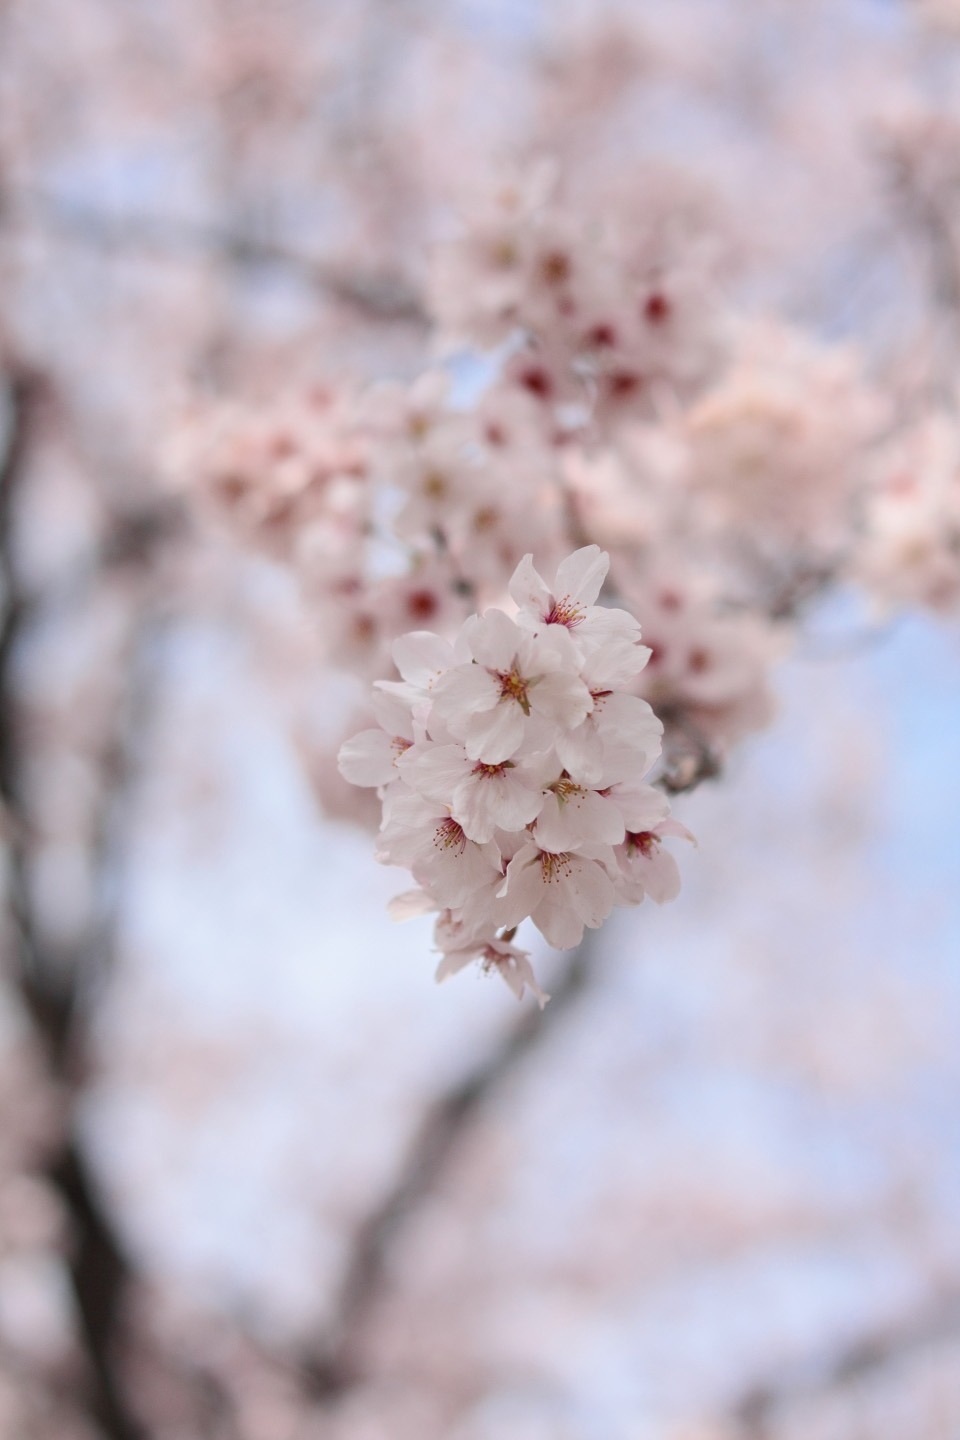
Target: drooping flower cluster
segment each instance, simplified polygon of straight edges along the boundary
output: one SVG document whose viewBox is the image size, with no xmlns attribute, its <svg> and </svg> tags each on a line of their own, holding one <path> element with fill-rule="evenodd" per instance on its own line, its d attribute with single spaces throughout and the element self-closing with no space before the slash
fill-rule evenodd
<svg viewBox="0 0 960 1440">
<path fill-rule="evenodd" d="M 660 847 L 664 836 L 690 834 L 669 816 L 669 803 L 646 779 L 660 752 L 663 727 L 646 701 L 629 692 L 650 656 L 636 620 L 626 611 L 594 604 L 607 575 L 610 557 L 591 544 L 561 562 L 551 590 L 525 555 L 509 582 L 516 616 L 495 608 L 466 620 L 453 644 L 428 631 L 414 632 L 397 641 L 393 654 L 402 680 L 377 682 L 373 704 L 380 728 L 361 732 L 340 749 L 340 772 L 353 784 L 378 788 L 384 805 L 378 859 L 410 869 L 420 889 L 400 898 L 399 914 L 439 910 L 434 939 L 442 955 L 439 980 L 474 960 L 500 973 L 519 997 L 527 986 L 544 1002 L 526 953 L 511 943 L 517 926 L 529 916 L 551 946 L 563 950 L 579 944 L 585 926 L 598 927 L 616 904 L 636 905 L 648 894 L 659 903 L 674 897 L 680 884 L 675 860 Z"/>
</svg>

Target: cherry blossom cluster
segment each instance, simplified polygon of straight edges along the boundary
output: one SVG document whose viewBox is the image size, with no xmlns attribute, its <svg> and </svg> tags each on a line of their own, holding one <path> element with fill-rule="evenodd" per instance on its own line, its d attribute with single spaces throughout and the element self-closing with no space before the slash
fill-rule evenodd
<svg viewBox="0 0 960 1440">
<path fill-rule="evenodd" d="M 631 692 L 650 656 L 637 622 L 627 611 L 595 604 L 609 570 L 609 557 L 591 544 L 560 562 L 552 589 L 544 583 L 528 553 L 517 567 L 508 586 L 517 614 L 494 607 L 465 621 L 452 644 L 429 631 L 411 632 L 393 645 L 400 680 L 377 682 L 373 704 L 380 728 L 365 730 L 342 745 L 340 771 L 351 784 L 378 788 L 383 807 L 378 859 L 410 869 L 419 889 L 399 898 L 398 915 L 439 911 L 434 940 L 442 956 L 436 978 L 442 979 L 475 960 L 500 973 L 519 998 L 527 986 L 544 1003 L 526 952 L 512 943 L 518 925 L 529 917 L 550 945 L 563 950 L 579 944 L 585 926 L 597 928 L 616 905 L 637 905 L 648 894 L 659 903 L 674 897 L 680 884 L 675 860 L 662 847 L 663 837 L 690 833 L 670 816 L 667 798 L 646 779 L 660 753 L 663 726 L 647 702 Z"/>
<path fill-rule="evenodd" d="M 331 555 L 353 549 L 367 519 L 365 478 L 368 468 L 367 445 L 356 425 L 349 395 L 318 388 L 305 395 L 287 395 L 265 408 L 228 401 L 213 407 L 197 408 L 169 448 L 168 464 L 173 471 L 190 470 L 202 512 L 227 530 L 279 559 L 292 560 L 304 548 L 321 546 Z"/>
<path fill-rule="evenodd" d="M 846 559 L 865 492 L 869 451 L 883 414 L 851 350 L 819 344 L 787 326 L 749 324 L 725 311 L 708 244 L 688 225 L 595 223 L 561 202 L 556 179 L 540 168 L 472 209 L 463 236 L 436 249 L 427 283 L 436 345 L 467 343 L 481 378 L 464 399 L 441 367 L 413 379 L 283 401 L 261 416 L 223 408 L 195 429 L 179 463 L 203 510 L 248 546 L 291 569 L 328 662 L 370 680 L 391 675 L 393 643 L 407 631 L 428 628 L 449 638 L 471 613 L 499 602 L 523 554 L 549 569 L 576 546 L 596 542 L 611 554 L 610 592 L 629 602 L 642 619 L 653 656 L 638 686 L 664 718 L 666 761 L 678 786 L 719 769 L 731 745 L 772 716 L 770 667 L 785 653 L 799 602 Z"/>
<path fill-rule="evenodd" d="M 195 426 L 175 462 L 204 513 L 245 548 L 292 574 L 321 663 L 377 683 L 372 715 L 341 725 L 338 738 L 373 720 L 410 746 L 383 777 L 333 766 L 330 737 L 303 746 L 326 812 L 358 821 L 372 817 L 341 780 L 387 787 L 383 853 L 401 865 L 415 853 L 417 882 L 444 912 L 437 934 L 448 958 L 508 930 L 519 881 L 502 875 L 483 903 L 433 879 L 404 806 L 444 804 L 460 826 L 464 800 L 450 776 L 441 794 L 419 747 L 462 746 L 462 764 L 512 768 L 485 779 L 513 795 L 556 795 L 555 784 L 591 785 L 589 773 L 566 764 L 564 739 L 530 750 L 544 723 L 536 708 L 551 686 L 542 682 L 529 717 L 511 694 L 487 721 L 525 720 L 518 754 L 491 755 L 451 704 L 448 679 L 431 703 L 425 737 L 424 698 L 411 692 L 409 634 L 431 631 L 460 663 L 501 670 L 469 649 L 476 615 L 499 605 L 529 556 L 548 574 L 574 549 L 607 552 L 606 599 L 625 606 L 642 621 L 647 662 L 611 686 L 622 700 L 653 705 L 662 724 L 662 784 L 680 792 L 721 771 L 731 748 L 774 715 L 771 669 L 790 649 L 810 602 L 832 586 L 853 581 L 882 610 L 909 603 L 945 614 L 960 607 L 955 418 L 919 402 L 898 430 L 896 395 L 868 375 L 855 348 L 819 340 L 795 326 L 730 309 L 708 235 L 680 209 L 670 223 L 658 212 L 636 223 L 627 209 L 604 220 L 566 203 L 556 177 L 542 166 L 471 204 L 462 233 L 433 252 L 425 285 L 435 357 L 455 342 L 467 347 L 469 384 L 441 362 L 410 380 L 336 386 L 255 410 L 221 405 Z M 465 845 L 476 875 L 515 855 L 468 812 Z M 579 693 L 596 689 L 590 625 L 561 628 L 584 666 Z M 531 822 L 550 835 L 547 800 L 531 821 L 505 813 L 494 829 L 515 836 Z M 582 836 L 576 873 L 610 879 L 610 866 L 584 856 Z M 538 790 L 533 756 L 543 751 L 560 767 Z M 558 656 L 565 642 L 549 635 L 537 645 Z M 396 659 L 406 690 L 394 691 Z"/>
<path fill-rule="evenodd" d="M 527 391 L 549 412 L 556 404 L 588 405 L 593 423 L 608 427 L 652 408 L 663 389 L 687 396 L 709 376 L 724 351 L 724 314 L 719 302 L 712 245 L 675 214 L 664 224 L 649 216 L 596 217 L 560 202 L 553 170 L 544 164 L 471 206 L 463 236 L 437 249 L 430 276 L 430 300 L 441 340 L 487 347 L 510 339 L 513 343 L 506 367 L 507 382 Z"/>
</svg>

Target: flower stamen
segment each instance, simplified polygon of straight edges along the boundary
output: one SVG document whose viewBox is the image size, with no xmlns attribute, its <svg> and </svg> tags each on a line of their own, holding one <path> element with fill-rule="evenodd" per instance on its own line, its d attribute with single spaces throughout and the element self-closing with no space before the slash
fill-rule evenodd
<svg viewBox="0 0 960 1440">
<path fill-rule="evenodd" d="M 527 691 L 529 682 L 518 673 L 515 663 L 509 672 L 494 671 L 500 683 L 500 698 L 516 701 L 525 715 L 530 716 L 530 705 Z"/>
<path fill-rule="evenodd" d="M 586 606 L 575 603 L 569 595 L 565 595 L 559 600 L 555 601 L 553 608 L 546 618 L 546 623 L 562 625 L 569 629 L 574 628 L 582 622 L 586 616 L 587 610 Z"/>
<path fill-rule="evenodd" d="M 464 852 L 467 841 L 463 829 L 451 816 L 442 821 L 435 831 L 434 846 L 439 849 L 454 849 L 459 856 Z"/>
</svg>

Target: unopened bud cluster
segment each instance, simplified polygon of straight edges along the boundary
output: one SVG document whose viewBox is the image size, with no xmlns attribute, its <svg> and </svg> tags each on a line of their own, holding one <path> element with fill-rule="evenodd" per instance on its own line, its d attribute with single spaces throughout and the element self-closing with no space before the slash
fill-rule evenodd
<svg viewBox="0 0 960 1440">
<path fill-rule="evenodd" d="M 353 784 L 378 788 L 384 805 L 378 859 L 410 869 L 419 888 L 397 901 L 397 914 L 439 911 L 434 938 L 443 957 L 437 973 L 440 980 L 475 960 L 501 974 L 519 998 L 527 985 L 544 1002 L 526 953 L 512 943 L 516 927 L 529 916 L 551 946 L 564 950 L 579 944 L 585 926 L 598 927 L 616 905 L 637 905 L 648 893 L 657 903 L 673 898 L 680 886 L 676 862 L 660 845 L 665 835 L 692 836 L 669 816 L 669 802 L 645 780 L 660 753 L 662 726 L 647 702 L 630 692 L 649 657 L 637 621 L 624 610 L 595 605 L 609 567 L 609 557 L 591 544 L 561 562 L 551 591 L 525 555 L 509 582 L 516 616 L 494 608 L 465 621 L 453 645 L 430 632 L 413 632 L 396 641 L 393 655 L 402 680 L 376 682 L 373 704 L 381 728 L 357 734 L 340 749 L 340 772 Z"/>
</svg>

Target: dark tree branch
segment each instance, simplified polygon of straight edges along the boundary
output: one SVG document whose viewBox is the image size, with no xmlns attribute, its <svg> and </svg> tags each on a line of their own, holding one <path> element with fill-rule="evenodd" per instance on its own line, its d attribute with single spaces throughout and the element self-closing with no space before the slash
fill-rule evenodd
<svg viewBox="0 0 960 1440">
<path fill-rule="evenodd" d="M 731 1421 L 739 1440 L 766 1440 L 774 1435 L 776 1415 L 800 1404 L 826 1398 L 854 1384 L 880 1374 L 889 1367 L 909 1358 L 941 1340 L 960 1335 L 960 1292 L 950 1291 L 902 1326 L 862 1337 L 828 1361 L 807 1367 L 751 1389 L 732 1409 Z"/>
<path fill-rule="evenodd" d="M 3 453 L 0 463 L 0 580 L 4 607 L 0 621 L 0 794 L 11 834 L 7 899 L 17 939 L 17 980 L 35 1024 L 59 1071 L 61 1067 L 65 1035 L 69 1025 L 68 999 L 51 980 L 55 968 L 44 951 L 35 926 L 29 894 L 28 859 L 31 826 L 20 795 L 21 741 L 16 690 L 12 672 L 17 647 L 34 607 L 20 584 L 14 552 L 14 526 L 16 505 L 23 479 L 30 440 L 42 407 L 49 402 L 42 377 L 25 370 L 14 370 L 6 390 L 7 409 Z"/>
<path fill-rule="evenodd" d="M 48 955 L 31 896 L 29 871 L 34 828 L 22 784 L 27 739 L 20 722 L 14 671 L 15 654 L 37 605 L 21 586 L 15 554 L 14 517 L 33 433 L 51 399 L 42 377 L 15 369 L 9 383 L 5 443 L 0 464 L 0 574 L 4 601 L 0 632 L 0 797 L 7 813 L 9 833 L 8 900 L 16 941 L 15 977 L 46 1054 L 51 1076 L 68 1096 L 76 1092 L 82 1074 L 84 1037 L 77 1021 L 95 971 L 101 975 L 114 944 L 116 903 L 101 893 L 101 910 L 91 936 L 79 939 L 70 957 Z M 69 1128 L 48 1166 L 47 1175 L 67 1207 L 72 1227 L 70 1271 L 89 1370 L 89 1391 L 76 1399 L 110 1440 L 141 1440 L 144 1432 L 128 1405 L 116 1375 L 118 1333 L 132 1272 L 82 1149 Z M 102 797 L 96 828 L 94 861 L 102 889 L 109 887 L 119 848 L 118 808 L 127 803 L 136 772 L 136 738 L 144 719 L 143 673 L 136 659 L 146 629 L 142 617 L 135 635 L 126 702 L 104 756 Z M 143 527 L 139 513 L 129 534 L 108 539 L 101 558 L 106 567 L 143 557 L 147 533 L 155 540 L 168 534 L 167 526 Z"/>
<path fill-rule="evenodd" d="M 494 1092 L 549 1034 L 586 989 L 591 978 L 594 931 L 587 931 L 581 945 L 572 953 L 544 1011 L 529 1006 L 512 1029 L 488 1057 L 438 1099 L 425 1118 L 388 1192 L 356 1233 L 341 1284 L 335 1319 L 323 1353 L 304 1362 L 306 1380 L 316 1394 L 333 1401 L 364 1379 L 361 1352 L 367 1322 L 386 1287 L 390 1257 L 404 1226 L 434 1191 L 469 1127 Z"/>
<path fill-rule="evenodd" d="M 922 247 L 928 276 L 929 296 L 934 316 L 940 323 L 942 373 L 935 376 L 936 389 L 948 406 L 955 403 L 955 374 L 960 348 L 960 263 L 958 259 L 955 211 L 960 188 L 960 173 L 943 179 L 936 189 L 924 182 L 909 143 L 905 145 L 890 144 L 880 158 L 885 162 L 896 217 Z M 938 143 L 936 134 L 925 137 L 923 144 Z"/>
<path fill-rule="evenodd" d="M 73 1229 L 73 1248 L 70 1260 L 71 1277 L 94 1383 L 90 1404 L 91 1413 L 111 1440 L 143 1440 L 145 1433 L 127 1403 L 116 1375 L 116 1344 L 123 1317 L 124 1304 L 132 1276 L 131 1266 L 117 1239 L 84 1156 L 73 1137 L 69 1137 L 47 1172 L 67 1206 Z"/>
</svg>

